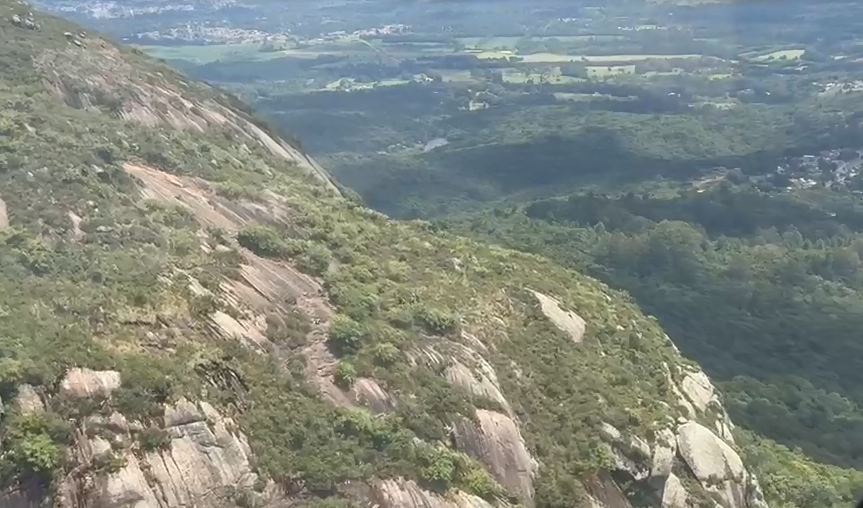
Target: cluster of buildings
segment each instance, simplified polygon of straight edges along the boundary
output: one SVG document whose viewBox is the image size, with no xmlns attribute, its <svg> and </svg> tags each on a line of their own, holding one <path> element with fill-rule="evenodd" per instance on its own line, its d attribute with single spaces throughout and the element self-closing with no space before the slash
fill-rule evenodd
<svg viewBox="0 0 863 508">
<path fill-rule="evenodd" d="M 71 0 L 67 2 L 52 2 L 48 7 L 52 10 L 63 12 L 74 12 L 98 19 L 105 19 L 124 18 L 148 14 L 158 14 L 171 11 L 194 11 L 196 6 L 191 3 L 172 3 L 156 4 L 141 2 L 137 4 L 133 2 L 121 2 L 92 0 L 83 2 Z M 229 3 L 234 0 L 227 0 L 221 3 Z"/>
<path fill-rule="evenodd" d="M 812 187 L 820 184 L 830 187 L 838 185 L 847 186 L 863 171 L 863 151 L 847 149 L 825 151 L 817 155 L 805 155 L 791 159 L 785 164 L 777 167 L 776 174 L 785 176 L 792 185 L 803 187 Z"/>
<path fill-rule="evenodd" d="M 245 43 L 250 44 L 261 43 L 281 43 L 288 42 L 292 38 L 287 34 L 274 34 L 259 30 L 254 30 L 216 26 L 207 26 L 199 24 L 187 23 L 187 24 L 164 30 L 137 33 L 134 38 L 156 41 L 178 41 L 214 44 L 234 44 Z"/>
<path fill-rule="evenodd" d="M 271 33 L 260 30 L 250 29 L 231 28 L 222 26 L 210 26 L 194 23 L 187 24 L 163 30 L 143 32 L 135 34 L 135 38 L 156 41 L 179 41 L 196 43 L 219 44 L 273 44 L 277 46 L 284 45 L 290 42 L 306 45 L 316 45 L 330 43 L 345 39 L 367 38 L 380 36 L 410 33 L 411 27 L 403 24 L 387 25 L 377 28 L 358 30 L 353 32 L 341 31 L 336 31 L 324 34 L 314 38 L 304 40 L 287 33 Z"/>
<path fill-rule="evenodd" d="M 855 81 L 838 82 L 812 83 L 818 87 L 820 93 L 824 95 L 842 93 L 863 92 L 863 80 L 853 80 Z"/>
<path fill-rule="evenodd" d="M 309 44 L 319 44 L 337 41 L 344 39 L 369 38 L 390 35 L 397 35 L 411 33 L 411 26 L 402 24 L 393 24 L 375 28 L 356 30 L 352 32 L 348 32 L 344 30 L 336 31 L 323 34 L 316 38 L 302 42 Z"/>
</svg>

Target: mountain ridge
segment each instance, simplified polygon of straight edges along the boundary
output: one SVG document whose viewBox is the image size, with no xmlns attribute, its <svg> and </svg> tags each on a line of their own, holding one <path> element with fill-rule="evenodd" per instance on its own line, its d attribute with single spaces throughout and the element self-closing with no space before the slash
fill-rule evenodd
<svg viewBox="0 0 863 508">
<path fill-rule="evenodd" d="M 766 508 L 759 482 L 740 457 L 730 421 L 711 382 L 696 365 L 683 359 L 669 338 L 622 293 L 548 260 L 447 234 L 424 222 L 395 222 L 344 197 L 326 173 L 294 144 L 270 133 L 227 96 L 74 25 L 30 11 L 25 4 L 0 0 L 1 63 L 0 200 L 2 204 L 0 322 L 0 503 L 9 507 L 117 508 L 334 506 L 434 507 L 583 506 L 618 508 L 644 505 Z"/>
</svg>

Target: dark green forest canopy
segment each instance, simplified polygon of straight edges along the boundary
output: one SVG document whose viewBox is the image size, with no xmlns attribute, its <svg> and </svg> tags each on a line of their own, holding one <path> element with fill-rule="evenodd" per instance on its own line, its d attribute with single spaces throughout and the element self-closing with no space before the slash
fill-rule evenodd
<svg viewBox="0 0 863 508">
<path fill-rule="evenodd" d="M 705 192 L 687 190 L 671 198 L 642 195 L 575 195 L 568 199 L 535 202 L 521 209 L 503 209 L 458 219 L 451 223 L 459 231 L 551 256 L 629 292 L 649 312 L 656 316 L 686 355 L 699 360 L 724 389 L 731 412 L 739 423 L 791 446 L 797 446 L 817 459 L 853 467 L 863 466 L 863 442 L 857 439 L 863 429 L 859 331 L 863 314 L 863 273 L 860 258 L 863 253 L 863 226 L 860 222 L 861 204 L 830 191 L 791 194 L 761 191 L 745 185 L 734 189 L 727 181 L 725 186 Z"/>
</svg>

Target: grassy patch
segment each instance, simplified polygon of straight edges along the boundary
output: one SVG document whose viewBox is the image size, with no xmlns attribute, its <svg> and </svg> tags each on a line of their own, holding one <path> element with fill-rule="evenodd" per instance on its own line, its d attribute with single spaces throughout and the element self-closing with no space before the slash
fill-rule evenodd
<svg viewBox="0 0 863 508">
<path fill-rule="evenodd" d="M 783 60 L 791 61 L 800 59 L 805 52 L 805 49 L 788 49 L 784 50 L 779 50 L 764 54 L 748 56 L 748 59 L 754 62 L 758 62 L 762 63 L 767 62 Z"/>
<path fill-rule="evenodd" d="M 163 60 L 183 60 L 200 65 L 221 61 L 263 61 L 284 56 L 279 52 L 264 52 L 260 51 L 261 46 L 256 44 L 221 44 L 203 46 L 195 45 L 173 46 L 140 45 L 135 47 L 147 54 Z"/>
</svg>

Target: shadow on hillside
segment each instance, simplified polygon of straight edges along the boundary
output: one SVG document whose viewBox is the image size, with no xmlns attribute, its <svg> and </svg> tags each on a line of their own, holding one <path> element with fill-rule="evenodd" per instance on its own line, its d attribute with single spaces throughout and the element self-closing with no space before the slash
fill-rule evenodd
<svg viewBox="0 0 863 508">
<path fill-rule="evenodd" d="M 791 153 L 765 150 L 739 156 L 696 159 L 681 159 L 645 156 L 645 147 L 630 146 L 621 134 L 611 129 L 592 128 L 575 138 L 551 135 L 523 143 L 502 145 L 496 144 L 438 150 L 420 157 L 416 164 L 397 164 L 384 158 L 336 171 L 336 176 L 357 189 L 369 205 L 393 216 L 405 218 L 434 217 L 478 208 L 496 201 L 525 201 L 574 191 L 583 186 L 596 185 L 612 188 L 660 179 L 675 181 L 688 181 L 706 170 L 717 167 L 740 168 L 747 174 L 760 174 L 775 168 L 777 159 Z M 808 147 L 798 147 L 795 152 L 804 153 Z"/>
</svg>

